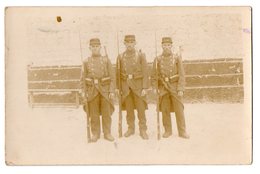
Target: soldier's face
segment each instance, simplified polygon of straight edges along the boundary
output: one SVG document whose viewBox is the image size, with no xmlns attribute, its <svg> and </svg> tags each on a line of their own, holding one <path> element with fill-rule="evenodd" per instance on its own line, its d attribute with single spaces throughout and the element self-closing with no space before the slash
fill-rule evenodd
<svg viewBox="0 0 260 174">
<path fill-rule="evenodd" d="M 134 41 L 127 41 L 129 42 L 124 42 L 125 45 L 127 50 L 131 51 L 132 50 L 135 48 L 136 42 Z"/>
<path fill-rule="evenodd" d="M 163 51 L 166 52 L 171 52 L 172 46 L 172 44 L 170 43 L 163 43 L 162 46 Z"/>
<path fill-rule="evenodd" d="M 89 47 L 92 53 L 92 55 L 96 55 L 100 54 L 101 46 L 99 45 L 92 45 Z"/>
</svg>

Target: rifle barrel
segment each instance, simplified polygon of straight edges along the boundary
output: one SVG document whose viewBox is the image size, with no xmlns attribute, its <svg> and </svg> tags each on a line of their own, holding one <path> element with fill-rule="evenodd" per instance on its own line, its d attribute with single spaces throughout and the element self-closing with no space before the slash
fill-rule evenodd
<svg viewBox="0 0 260 174">
<path fill-rule="evenodd" d="M 118 128 L 119 138 L 123 137 L 122 136 L 122 101 L 121 94 L 122 96 L 121 83 L 121 71 L 120 67 L 121 69 L 121 64 L 119 59 L 118 57 L 117 64 L 117 71 L 118 89 L 119 93 L 118 97 L 119 101 L 118 99 L 119 109 L 119 113 Z M 118 56 L 119 54 L 119 46 L 118 31 L 117 33 L 117 40 Z"/>
<path fill-rule="evenodd" d="M 159 111 L 160 113 L 159 106 L 159 84 L 158 86 L 159 82 L 158 66 L 157 55 L 157 45 L 156 30 L 155 32 L 155 58 L 156 56 L 155 60 L 156 66 L 155 65 L 156 69 L 155 67 L 156 71 L 156 100 L 157 106 L 156 104 L 157 118 L 157 138 L 159 141 L 161 137 L 160 130 L 160 115 Z"/>
<path fill-rule="evenodd" d="M 87 99 L 86 87 L 85 80 L 85 69 L 83 60 L 82 49 L 81 39 L 80 26 L 78 29 L 79 43 L 80 49 L 80 53 L 82 65 L 82 72 L 81 70 L 82 74 L 83 86 L 83 90 L 84 100 L 86 100 L 86 103 L 83 103 L 86 113 L 87 119 L 87 140 L 89 144 L 91 141 L 90 125 L 90 116 L 88 104 Z M 80 19 L 79 20 L 80 22 Z"/>
</svg>

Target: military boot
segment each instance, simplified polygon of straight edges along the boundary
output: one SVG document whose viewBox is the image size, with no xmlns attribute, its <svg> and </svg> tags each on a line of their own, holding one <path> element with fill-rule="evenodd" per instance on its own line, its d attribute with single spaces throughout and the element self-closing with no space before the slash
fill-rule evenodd
<svg viewBox="0 0 260 174">
<path fill-rule="evenodd" d="M 104 137 L 105 139 L 112 142 L 113 140 L 114 142 L 114 137 L 109 133 L 107 134 L 105 134 Z"/>
<path fill-rule="evenodd" d="M 101 137 L 98 135 L 93 135 L 91 139 L 91 142 L 97 142 L 97 140 Z"/>
<path fill-rule="evenodd" d="M 126 137 L 130 137 L 128 136 L 134 135 L 135 131 L 132 129 L 128 129 L 126 133 L 123 135 Z"/>
<path fill-rule="evenodd" d="M 165 131 L 163 135 L 162 136 L 163 138 L 167 138 L 171 136 L 172 134 L 173 133 L 169 131 Z"/>
<path fill-rule="evenodd" d="M 142 130 L 140 132 L 140 137 L 141 135 L 142 139 L 147 140 L 149 139 L 148 134 L 147 135 L 146 131 Z"/>
<path fill-rule="evenodd" d="M 179 137 L 186 139 L 189 139 L 191 137 L 185 132 L 180 134 L 179 133 Z"/>
</svg>

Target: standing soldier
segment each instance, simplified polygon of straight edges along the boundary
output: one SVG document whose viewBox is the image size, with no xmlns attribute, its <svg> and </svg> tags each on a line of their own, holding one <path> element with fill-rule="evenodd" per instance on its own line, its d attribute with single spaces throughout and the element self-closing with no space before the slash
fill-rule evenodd
<svg viewBox="0 0 260 174">
<path fill-rule="evenodd" d="M 145 111 L 148 107 L 147 106 L 146 97 L 148 85 L 148 75 L 146 58 L 144 53 L 135 49 L 136 42 L 135 35 L 125 35 L 124 42 L 126 49 L 122 54 L 118 55 L 117 60 L 117 67 L 121 71 L 117 75 L 117 81 L 120 77 L 120 87 L 118 82 L 117 84 L 117 88 L 120 89 L 119 91 L 122 96 L 122 110 L 126 110 L 127 114 L 126 118 L 128 126 L 128 130 L 123 136 L 128 137 L 135 133 L 135 119 L 134 110 L 136 109 L 138 113 L 139 125 L 140 136 L 144 139 L 148 139 L 146 121 Z"/>
<path fill-rule="evenodd" d="M 99 38 L 94 38 L 90 40 L 90 45 L 89 47 L 92 53 L 91 57 L 90 57 L 83 61 L 83 72 L 82 76 L 85 81 L 85 88 L 86 97 L 85 95 L 87 101 L 84 106 L 84 109 L 87 113 L 87 109 L 89 109 L 90 123 L 91 127 L 92 137 L 91 142 L 96 142 L 100 137 L 101 130 L 100 125 L 100 115 L 102 115 L 102 129 L 104 134 L 104 138 L 109 141 L 115 141 L 111 133 L 111 116 L 114 111 L 114 108 L 112 100 L 114 96 L 114 91 L 115 75 L 112 68 L 111 62 L 107 56 L 101 56 L 100 52 L 101 48 L 101 44 Z"/>
<path fill-rule="evenodd" d="M 165 131 L 163 135 L 164 138 L 167 138 L 172 135 L 171 112 L 175 112 L 176 119 L 178 131 L 179 136 L 183 138 L 189 138 L 189 136 L 186 132 L 185 120 L 184 115 L 184 106 L 182 100 L 184 89 L 185 81 L 184 72 L 181 55 L 176 55 L 172 53 L 172 39 L 169 37 L 162 37 L 162 45 L 163 53 L 159 56 L 155 58 L 153 65 L 152 83 L 154 87 L 157 80 L 159 92 L 160 97 L 159 108 L 162 113 L 162 118 L 163 124 Z"/>
</svg>

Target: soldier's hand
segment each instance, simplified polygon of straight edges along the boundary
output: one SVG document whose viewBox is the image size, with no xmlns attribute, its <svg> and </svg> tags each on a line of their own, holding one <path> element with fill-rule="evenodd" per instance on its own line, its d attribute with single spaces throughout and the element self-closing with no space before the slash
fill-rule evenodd
<svg viewBox="0 0 260 174">
<path fill-rule="evenodd" d="M 147 95 L 147 89 L 143 89 L 141 93 L 141 96 L 143 96 Z"/>
<path fill-rule="evenodd" d="M 182 97 L 183 95 L 183 91 L 178 91 L 178 96 Z"/>
</svg>

